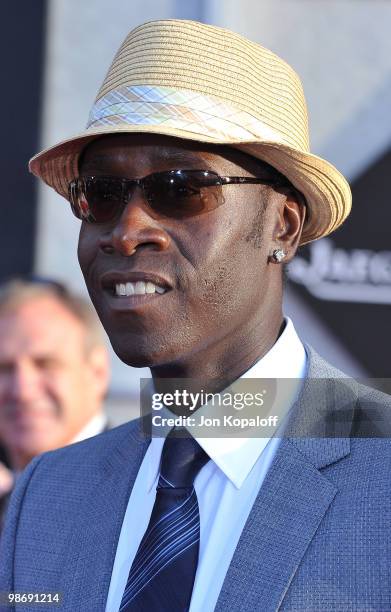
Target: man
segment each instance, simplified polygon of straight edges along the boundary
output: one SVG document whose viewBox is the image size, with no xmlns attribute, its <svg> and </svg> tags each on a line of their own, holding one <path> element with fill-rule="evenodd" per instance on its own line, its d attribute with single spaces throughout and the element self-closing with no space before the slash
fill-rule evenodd
<svg viewBox="0 0 391 612">
<path fill-rule="evenodd" d="M 176 384 L 215 393 L 247 379 L 291 378 L 290 397 L 275 402 L 284 417 L 285 436 L 211 437 L 145 437 L 139 420 L 72 447 L 38 457 L 26 471 L 13 498 L 3 550 L 2 591 L 61 593 L 63 609 L 76 612 L 123 611 L 381 610 L 390 609 L 386 533 L 389 499 L 390 446 L 387 440 L 350 438 L 351 430 L 361 431 L 356 411 L 365 416 L 368 407 L 379 410 L 387 400 L 382 395 L 336 379 L 342 376 L 299 340 L 290 321 L 282 316 L 282 266 L 291 260 L 299 244 L 325 236 L 340 225 L 350 211 L 350 190 L 336 168 L 309 153 L 305 102 L 297 74 L 274 54 L 231 32 L 198 23 L 174 20 L 146 23 L 130 33 L 114 59 L 92 110 L 86 132 L 36 156 L 30 166 L 33 172 L 70 200 L 74 214 L 82 219 L 78 255 L 89 293 L 117 354 L 130 366 L 150 366 L 155 390 L 174 393 Z"/>
<path fill-rule="evenodd" d="M 103 408 L 103 400 L 107 389 L 109 373 L 108 356 L 99 322 L 90 306 L 82 299 L 73 295 L 56 282 L 38 280 L 13 280 L 0 287 L 0 442 L 4 449 L 10 473 L 2 466 L 1 506 L 6 506 L 6 495 L 12 487 L 14 478 L 36 455 L 101 433 L 107 426 L 107 421 Z"/>
</svg>

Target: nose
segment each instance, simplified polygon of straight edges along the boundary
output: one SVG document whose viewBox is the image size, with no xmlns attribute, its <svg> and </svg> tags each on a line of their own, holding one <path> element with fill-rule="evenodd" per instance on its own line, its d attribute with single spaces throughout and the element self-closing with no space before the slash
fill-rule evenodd
<svg viewBox="0 0 391 612">
<path fill-rule="evenodd" d="M 158 220 L 154 219 L 150 214 L 148 205 L 144 199 L 143 193 L 140 188 L 136 188 L 133 193 L 122 214 L 108 236 L 102 237 L 101 247 L 106 252 L 113 250 L 125 256 L 131 256 L 138 248 L 149 248 L 156 251 L 164 251 L 169 247 L 170 241 L 170 236 L 161 226 Z"/>
</svg>

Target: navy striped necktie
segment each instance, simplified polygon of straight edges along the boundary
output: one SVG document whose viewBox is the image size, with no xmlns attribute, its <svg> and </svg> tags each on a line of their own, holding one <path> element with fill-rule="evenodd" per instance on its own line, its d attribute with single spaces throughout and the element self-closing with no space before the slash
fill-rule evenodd
<svg viewBox="0 0 391 612">
<path fill-rule="evenodd" d="M 162 452 L 161 467 L 155 502 L 149 523 L 131 567 L 120 607 L 120 612 L 186 612 L 189 608 L 198 560 L 200 529 L 199 511 L 197 498 L 193 483 L 196 476 L 210 458 L 193 437 L 177 437 L 171 432 L 165 441 Z"/>
</svg>

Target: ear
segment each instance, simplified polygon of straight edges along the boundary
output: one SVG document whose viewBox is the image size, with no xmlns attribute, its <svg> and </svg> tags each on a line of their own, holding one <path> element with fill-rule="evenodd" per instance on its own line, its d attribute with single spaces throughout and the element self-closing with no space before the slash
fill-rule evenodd
<svg viewBox="0 0 391 612">
<path fill-rule="evenodd" d="M 297 249 L 300 239 L 305 219 L 306 209 L 303 197 L 291 189 L 282 187 L 276 190 L 277 209 L 277 213 L 273 236 L 274 248 L 283 250 L 285 254 L 283 263 L 288 263 L 293 257 Z"/>
<path fill-rule="evenodd" d="M 103 399 L 107 391 L 110 377 L 110 368 L 108 352 L 104 346 L 95 346 L 90 351 L 88 355 L 89 384 L 93 387 L 91 390 L 97 399 Z"/>
</svg>

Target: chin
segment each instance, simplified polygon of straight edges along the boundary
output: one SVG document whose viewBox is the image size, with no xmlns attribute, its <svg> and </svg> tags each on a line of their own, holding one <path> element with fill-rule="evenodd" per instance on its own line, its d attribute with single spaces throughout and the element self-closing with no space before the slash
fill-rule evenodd
<svg viewBox="0 0 391 612">
<path fill-rule="evenodd" d="M 171 360 L 168 354 L 168 351 L 160 346 L 150 346 L 145 343 L 138 343 L 137 347 L 134 346 L 134 341 L 127 343 L 123 341 L 117 342 L 114 339 L 111 343 L 114 351 L 121 361 L 125 363 L 126 365 L 137 368 L 142 368 L 146 367 L 150 368 L 170 362 Z"/>
</svg>

